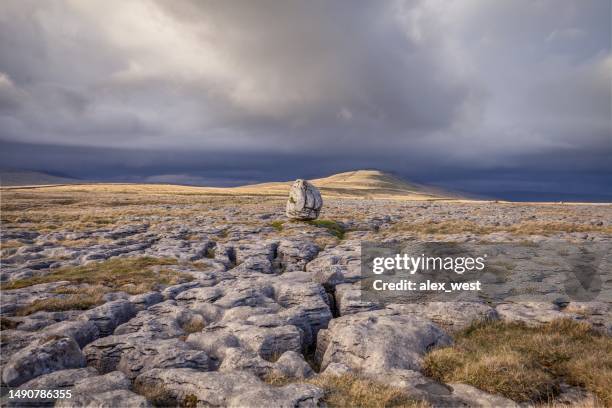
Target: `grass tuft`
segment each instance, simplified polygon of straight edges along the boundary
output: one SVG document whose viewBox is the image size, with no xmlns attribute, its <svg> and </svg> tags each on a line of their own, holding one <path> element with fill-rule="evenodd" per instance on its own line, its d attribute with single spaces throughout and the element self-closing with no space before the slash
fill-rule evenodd
<svg viewBox="0 0 612 408">
<path fill-rule="evenodd" d="M 175 271 L 164 269 L 153 271 L 151 267 L 176 264 L 177 260 L 146 257 L 138 258 L 117 258 L 99 262 L 95 262 L 80 266 L 59 268 L 48 274 L 9 282 L 2 287 L 3 290 L 17 289 L 38 284 L 60 281 L 68 281 L 74 284 L 102 285 L 110 291 L 122 290 L 132 294 L 143 293 L 153 290 L 159 285 L 170 285 L 188 281 L 193 278 L 189 275 L 180 273 Z"/>
<path fill-rule="evenodd" d="M 454 346 L 433 350 L 424 358 L 424 372 L 438 381 L 466 383 L 491 393 L 498 394 L 519 402 L 547 402 L 559 393 L 559 384 L 563 382 L 584 388 L 592 392 L 607 406 L 612 405 L 612 339 L 596 332 L 586 323 L 566 319 L 556 321 L 540 327 L 529 327 L 521 323 L 479 322 L 456 334 Z"/>
<path fill-rule="evenodd" d="M 284 222 L 279 220 L 269 223 L 271 224 L 269 225 L 275 229 L 275 230 L 280 232 L 281 231 L 283 230 L 283 226 Z"/>
<path fill-rule="evenodd" d="M 16 315 L 21 316 L 26 316 L 41 311 L 46 311 L 53 312 L 71 310 L 86 310 L 104 303 L 102 299 L 102 295 L 92 296 L 84 294 L 73 294 L 62 297 L 57 297 L 38 300 L 16 311 Z"/>
<path fill-rule="evenodd" d="M 348 408 L 354 407 L 367 408 L 389 408 L 387 407 L 422 408 L 431 406 L 426 402 L 413 399 L 406 393 L 399 388 L 393 387 L 367 379 L 351 375 L 332 376 L 328 375 L 320 375 L 303 381 L 323 389 L 325 393 L 323 400 L 327 407 Z M 283 386 L 296 381 L 277 375 L 271 375 L 265 378 L 266 383 L 276 386 Z"/>
<path fill-rule="evenodd" d="M 315 226 L 319 228 L 323 228 L 327 229 L 330 233 L 336 237 L 341 240 L 343 239 L 346 231 L 343 225 L 337 221 L 329 220 L 310 220 L 305 223 Z"/>
</svg>

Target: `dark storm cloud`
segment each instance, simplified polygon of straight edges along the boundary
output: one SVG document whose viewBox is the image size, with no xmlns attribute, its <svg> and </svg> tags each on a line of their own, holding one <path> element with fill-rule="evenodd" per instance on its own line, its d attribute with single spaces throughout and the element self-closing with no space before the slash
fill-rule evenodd
<svg viewBox="0 0 612 408">
<path fill-rule="evenodd" d="M 100 2 L 11 0 L 0 3 L 0 135 L 4 165 L 56 170 L 83 177 L 119 177 L 145 180 L 226 183 L 307 176 L 360 167 L 380 167 L 424 180 L 456 183 L 454 175 L 486 177 L 504 171 L 519 175 L 515 185 L 543 174 L 605 174 L 610 173 L 612 57 L 610 53 L 610 2 L 606 0 L 525 0 L 492 2 L 487 0 L 341 1 L 161 1 Z M 86 161 L 79 154 L 95 155 Z"/>
</svg>

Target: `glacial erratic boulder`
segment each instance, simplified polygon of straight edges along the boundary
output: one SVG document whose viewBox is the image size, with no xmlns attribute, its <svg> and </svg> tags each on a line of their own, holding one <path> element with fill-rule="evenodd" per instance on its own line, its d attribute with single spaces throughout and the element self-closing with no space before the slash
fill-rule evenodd
<svg viewBox="0 0 612 408">
<path fill-rule="evenodd" d="M 299 179 L 295 181 L 290 190 L 286 208 L 286 214 L 288 218 L 298 220 L 314 220 L 319 216 L 323 203 L 319 190 L 313 185 L 305 180 Z"/>
</svg>

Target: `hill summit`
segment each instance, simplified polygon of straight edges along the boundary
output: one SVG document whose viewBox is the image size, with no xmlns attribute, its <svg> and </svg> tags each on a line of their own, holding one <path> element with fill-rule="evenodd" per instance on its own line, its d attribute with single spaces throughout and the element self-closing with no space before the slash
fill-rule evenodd
<svg viewBox="0 0 612 408">
<path fill-rule="evenodd" d="M 378 170 L 358 170 L 335 174 L 324 178 L 308 180 L 318 188 L 324 196 L 354 198 L 397 198 L 418 200 L 423 199 L 437 199 L 460 198 L 459 195 L 433 187 L 405 181 L 397 176 Z M 244 186 L 235 188 L 235 190 L 272 194 L 286 194 L 292 182 L 273 182 Z"/>
</svg>

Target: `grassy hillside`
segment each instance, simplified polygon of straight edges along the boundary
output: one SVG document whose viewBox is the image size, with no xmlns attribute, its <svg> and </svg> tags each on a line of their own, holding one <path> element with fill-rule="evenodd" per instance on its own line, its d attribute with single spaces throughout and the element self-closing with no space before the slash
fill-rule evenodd
<svg viewBox="0 0 612 408">
<path fill-rule="evenodd" d="M 325 178 L 311 180 L 321 191 L 323 197 L 335 197 L 381 199 L 426 200 L 449 199 L 461 198 L 456 195 L 437 189 L 404 181 L 396 177 L 386 173 L 374 170 L 359 170 L 357 171 L 336 174 Z M 55 186 L 46 186 L 36 187 L 38 191 L 55 192 L 96 192 L 126 194 L 132 193 L 145 194 L 212 195 L 232 196 L 239 195 L 257 195 L 285 197 L 293 181 L 256 184 L 230 188 L 200 187 L 162 184 L 137 184 L 115 183 L 82 184 Z"/>
</svg>

